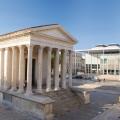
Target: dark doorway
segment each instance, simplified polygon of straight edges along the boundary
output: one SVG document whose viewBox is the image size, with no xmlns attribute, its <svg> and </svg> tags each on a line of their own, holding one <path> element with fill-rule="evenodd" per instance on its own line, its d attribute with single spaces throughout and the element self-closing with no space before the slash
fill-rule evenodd
<svg viewBox="0 0 120 120">
<path fill-rule="evenodd" d="M 37 87 L 35 79 L 35 68 L 36 60 L 34 58 L 32 61 L 32 86 L 36 88 Z"/>
<path fill-rule="evenodd" d="M 34 59 L 32 59 L 32 87 L 34 88 L 38 87 L 37 86 L 35 79 L 35 73 L 36 67 L 35 69 L 36 60 Z M 25 81 L 26 79 L 25 83 L 27 83 L 27 59 L 25 59 Z M 26 87 L 26 84 L 25 85 Z"/>
</svg>

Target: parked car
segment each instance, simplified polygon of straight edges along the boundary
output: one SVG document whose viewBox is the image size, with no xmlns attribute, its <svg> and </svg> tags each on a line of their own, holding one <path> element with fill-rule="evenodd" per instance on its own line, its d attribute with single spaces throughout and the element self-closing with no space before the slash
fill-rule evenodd
<svg viewBox="0 0 120 120">
<path fill-rule="evenodd" d="M 72 79 L 83 79 L 83 76 L 81 75 L 77 75 L 72 77 L 74 78 Z"/>
</svg>

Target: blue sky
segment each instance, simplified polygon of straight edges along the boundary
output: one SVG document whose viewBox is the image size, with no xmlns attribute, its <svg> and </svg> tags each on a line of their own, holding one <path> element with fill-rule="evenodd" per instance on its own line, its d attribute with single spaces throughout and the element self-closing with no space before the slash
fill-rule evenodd
<svg viewBox="0 0 120 120">
<path fill-rule="evenodd" d="M 55 23 L 59 23 L 78 40 L 78 44 L 74 47 L 77 49 L 83 49 L 93 47 L 98 44 L 120 43 L 120 0 L 0 0 L 0 34 L 17 30 L 22 28 L 39 25 Z"/>
</svg>

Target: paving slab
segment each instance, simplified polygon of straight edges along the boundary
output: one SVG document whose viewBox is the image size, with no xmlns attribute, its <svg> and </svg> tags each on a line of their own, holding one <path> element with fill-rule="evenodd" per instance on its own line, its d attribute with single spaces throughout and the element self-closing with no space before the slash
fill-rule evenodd
<svg viewBox="0 0 120 120">
<path fill-rule="evenodd" d="M 0 120 L 41 120 L 39 118 L 29 113 L 25 112 L 21 112 L 12 108 L 11 106 L 5 105 L 1 105 L 0 103 Z"/>
<path fill-rule="evenodd" d="M 120 120 L 120 106 L 115 106 L 117 107 L 114 107 L 105 111 L 105 112 L 99 115 L 92 119 L 93 120 Z"/>
</svg>

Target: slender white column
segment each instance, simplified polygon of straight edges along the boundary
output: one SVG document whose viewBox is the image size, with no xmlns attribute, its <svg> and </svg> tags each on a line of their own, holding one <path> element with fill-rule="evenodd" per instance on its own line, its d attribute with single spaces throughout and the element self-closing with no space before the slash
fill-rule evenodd
<svg viewBox="0 0 120 120">
<path fill-rule="evenodd" d="M 84 71 L 85 75 L 87 74 L 86 65 L 86 53 L 84 53 L 85 59 L 84 67 Z"/>
<path fill-rule="evenodd" d="M 32 57 L 33 49 L 33 45 L 29 45 L 27 46 L 28 50 L 28 54 L 27 67 L 27 82 L 26 95 L 28 95 L 32 94 Z"/>
<path fill-rule="evenodd" d="M 66 89 L 66 75 L 67 69 L 66 71 L 67 65 L 66 66 L 67 62 L 67 51 L 66 50 L 62 50 L 61 53 L 62 58 L 61 59 L 61 78 L 62 84 L 62 88 Z"/>
<path fill-rule="evenodd" d="M 77 74 L 76 67 L 77 69 L 76 64 L 76 52 L 74 53 L 75 55 L 75 76 Z"/>
<path fill-rule="evenodd" d="M 20 45 L 22 46 L 19 46 L 19 88 L 18 93 L 23 93 L 24 92 L 24 88 L 25 74 L 25 64 L 24 51 L 24 46 Z"/>
<path fill-rule="evenodd" d="M 59 90 L 59 49 L 56 49 L 55 58 L 55 90 Z"/>
<path fill-rule="evenodd" d="M 103 76 L 104 74 L 104 49 L 103 51 Z"/>
<path fill-rule="evenodd" d="M 16 61 L 17 63 L 16 59 L 17 61 L 17 51 L 16 47 L 12 47 L 12 79 L 11 83 L 12 87 L 11 85 L 11 91 L 13 91 L 17 89 L 16 87 L 17 79 L 17 75 L 16 70 L 17 72 L 17 66 Z"/>
<path fill-rule="evenodd" d="M 86 63 L 84 63 L 88 66 L 87 67 L 88 79 L 90 76 L 90 70 L 89 67 L 90 69 L 89 65 L 89 61 L 87 65 L 87 60 L 86 59 Z M 90 55 L 89 52 L 88 50 L 88 52 L 88 60 Z M 86 58 L 87 59 L 87 56 Z"/>
<path fill-rule="evenodd" d="M 11 74 L 11 70 L 12 72 L 11 67 L 11 61 L 10 57 L 11 53 L 10 52 L 10 48 L 5 48 L 5 58 L 4 71 L 4 89 L 7 90 L 10 88 Z"/>
<path fill-rule="evenodd" d="M 120 48 L 119 50 L 118 61 L 118 62 L 119 70 L 118 68 L 119 72 L 119 81 L 120 79 Z"/>
<path fill-rule="evenodd" d="M 91 54 L 91 68 L 90 66 L 91 70 L 90 71 L 92 77 L 92 52 Z"/>
<path fill-rule="evenodd" d="M 46 90 L 47 92 L 51 91 L 51 56 L 52 48 L 48 48 L 48 53 L 47 66 L 47 79 L 46 83 L 47 81 L 46 86 Z"/>
<path fill-rule="evenodd" d="M 114 75 L 116 75 L 116 58 L 113 58 L 114 62 Z"/>
<path fill-rule="evenodd" d="M 107 74 L 108 76 L 108 72 L 109 64 L 108 66 L 109 62 L 108 55 L 106 53 L 107 57 Z"/>
<path fill-rule="evenodd" d="M 69 87 L 72 87 L 72 62 L 73 64 L 72 57 L 72 51 L 70 51 L 70 52 L 69 56 L 70 54 L 69 59 Z"/>
<path fill-rule="evenodd" d="M 41 93 L 42 93 L 42 71 L 43 57 L 43 47 L 41 46 L 39 46 L 38 51 L 38 74 L 37 87 L 37 91 Z"/>
<path fill-rule="evenodd" d="M 3 89 L 4 83 L 4 48 L 1 48 L 0 51 L 0 89 Z"/>
<path fill-rule="evenodd" d="M 99 68 L 98 57 L 98 53 L 97 55 L 97 76 L 99 73 Z"/>
</svg>

